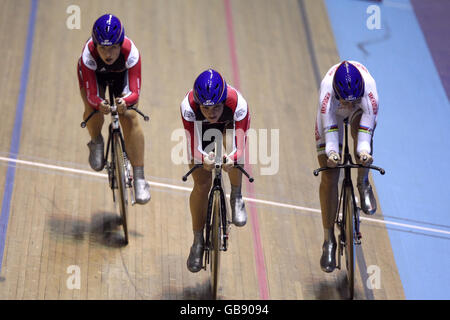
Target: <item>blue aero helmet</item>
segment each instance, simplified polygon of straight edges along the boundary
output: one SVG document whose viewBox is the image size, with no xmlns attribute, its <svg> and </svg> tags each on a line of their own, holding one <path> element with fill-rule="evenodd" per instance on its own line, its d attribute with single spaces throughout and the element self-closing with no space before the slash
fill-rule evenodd
<svg viewBox="0 0 450 320">
<path fill-rule="evenodd" d="M 92 31 L 92 36 L 93 42 L 97 45 L 107 46 L 111 46 L 117 44 L 121 44 L 124 40 L 125 33 L 124 28 L 120 20 L 115 16 L 111 14 L 104 14 L 95 21 Z"/>
<path fill-rule="evenodd" d="M 362 97 L 364 93 L 365 86 L 364 81 L 360 72 L 354 65 L 347 61 L 343 61 L 336 70 L 333 80 L 333 87 L 336 97 L 347 101 L 353 101 L 358 99 Z"/>
<path fill-rule="evenodd" d="M 206 106 L 212 106 L 221 103 L 225 101 L 227 96 L 227 85 L 224 79 L 219 72 L 212 69 L 208 69 L 200 74 L 195 81 L 193 89 L 194 95 L 194 101 L 198 104 Z"/>
</svg>

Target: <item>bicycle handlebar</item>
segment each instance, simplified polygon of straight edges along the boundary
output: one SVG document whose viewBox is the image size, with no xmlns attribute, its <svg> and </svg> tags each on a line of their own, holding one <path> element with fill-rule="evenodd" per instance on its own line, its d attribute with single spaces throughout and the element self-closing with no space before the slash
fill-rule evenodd
<svg viewBox="0 0 450 320">
<path fill-rule="evenodd" d="M 144 121 L 149 121 L 150 118 L 141 111 L 135 107 L 133 106 L 127 108 L 128 110 L 132 110 L 136 112 L 143 117 Z M 99 110 L 93 110 L 86 119 L 80 123 L 81 128 L 85 128 L 87 123 L 95 113 L 99 112 Z"/>
<path fill-rule="evenodd" d="M 129 110 L 133 110 L 143 117 L 144 121 L 149 121 L 149 117 L 139 110 L 137 108 L 135 105 L 132 105 L 126 108 Z M 81 122 L 80 126 L 82 127 L 80 128 L 85 128 L 87 123 L 95 113 L 99 112 L 99 110 L 93 110 L 85 120 Z M 114 106 L 114 98 L 112 90 L 113 82 L 111 81 L 109 81 L 107 85 L 109 87 L 110 99 L 111 106 Z"/>
<path fill-rule="evenodd" d="M 334 167 L 324 167 L 314 170 L 313 173 L 316 177 L 322 171 L 324 171 L 334 169 L 356 168 L 364 168 L 371 169 L 379 171 L 381 175 L 384 175 L 385 174 L 385 170 L 382 168 L 376 166 L 370 165 L 366 166 L 359 164 L 341 164 Z"/>
<path fill-rule="evenodd" d="M 182 178 L 183 181 L 187 181 L 188 176 L 192 174 L 195 170 L 201 167 L 203 167 L 203 164 L 197 164 L 193 166 Z M 248 179 L 250 183 L 252 183 L 254 182 L 254 178 L 249 175 L 241 165 L 237 164 L 233 166 L 240 170 Z M 216 166 L 217 168 L 217 165 Z"/>
<path fill-rule="evenodd" d="M 94 110 L 94 111 L 90 113 L 88 117 L 80 124 L 81 128 L 85 128 L 87 123 L 94 114 L 98 112 L 98 110 Z"/>
</svg>

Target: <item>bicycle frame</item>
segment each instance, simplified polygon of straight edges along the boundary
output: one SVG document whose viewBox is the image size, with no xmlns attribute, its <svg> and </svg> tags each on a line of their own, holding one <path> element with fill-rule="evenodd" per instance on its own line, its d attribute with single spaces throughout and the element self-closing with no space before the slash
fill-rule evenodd
<svg viewBox="0 0 450 320">
<path fill-rule="evenodd" d="M 230 219 L 228 218 L 228 214 L 224 190 L 222 184 L 222 166 L 226 159 L 222 155 L 222 144 L 215 141 L 215 147 L 216 153 L 214 171 L 214 177 L 213 184 L 209 193 L 208 199 L 207 214 L 205 225 L 204 264 L 202 269 L 207 270 L 207 265 L 211 265 L 211 286 L 213 299 L 216 299 L 218 287 L 220 264 L 220 251 L 227 251 L 229 232 Z M 190 169 L 186 175 L 182 177 L 182 181 L 186 181 L 188 176 L 197 169 L 204 166 L 201 164 L 196 164 Z M 241 166 L 235 165 L 240 171 L 246 175 L 250 182 L 255 181 Z M 219 218 L 214 212 L 219 209 Z M 217 208 L 217 201 L 219 201 L 219 205 Z"/>
<path fill-rule="evenodd" d="M 349 150 L 348 135 L 348 118 L 344 118 L 344 144 L 345 144 L 342 163 L 336 166 L 335 168 L 325 167 L 314 170 L 313 175 L 318 176 L 319 172 L 327 170 L 337 170 L 344 169 L 344 178 L 342 183 L 340 196 L 336 214 L 336 218 L 335 222 L 338 226 L 340 232 L 339 236 L 338 251 L 338 259 L 337 268 L 341 270 L 341 256 L 343 253 L 343 247 L 357 245 L 361 244 L 361 238 L 359 212 L 356 202 L 353 185 L 351 178 L 351 169 L 358 168 L 365 168 L 377 170 L 383 175 L 385 174 L 385 170 L 381 168 L 371 165 L 366 166 L 354 163 Z M 351 275 L 350 284 L 350 295 L 353 299 L 353 288 L 354 260 L 352 260 L 348 271 Z M 346 221 L 351 221 L 353 220 L 352 224 L 353 228 L 352 232 L 346 232 L 348 227 Z M 349 213 L 354 213 L 350 220 L 348 220 L 346 215 Z M 347 257 L 347 259 L 354 259 L 353 250 L 350 250 L 352 257 Z M 347 201 L 348 191 L 350 194 L 350 205 Z M 341 210 L 342 206 L 342 217 L 338 217 Z M 347 205 L 351 206 L 351 210 L 347 210 Z M 351 235 L 349 240 L 347 234 Z"/>
<path fill-rule="evenodd" d="M 212 216 L 212 209 L 215 192 L 219 192 L 220 198 L 221 216 L 222 238 L 220 251 L 227 251 L 229 234 L 228 229 L 229 224 L 228 213 L 225 198 L 225 194 L 222 185 L 222 165 L 225 159 L 221 156 L 221 152 L 215 157 L 214 177 L 213 184 L 209 193 L 208 202 L 205 232 L 205 263 L 204 269 L 206 269 L 206 264 L 209 263 L 210 233 L 211 232 L 210 228 Z M 199 168 L 203 167 L 203 164 L 195 164 L 182 178 L 183 181 L 187 181 L 187 177 Z M 235 168 L 241 171 L 248 179 L 251 184 L 254 180 L 254 178 L 249 176 L 249 174 L 239 165 L 235 163 Z M 215 150 L 222 150 L 217 148 L 217 144 Z"/>
<path fill-rule="evenodd" d="M 213 185 L 209 194 L 205 233 L 206 237 L 205 248 L 209 252 L 210 244 L 210 230 L 212 215 L 212 208 L 216 191 L 219 193 L 219 198 L 221 211 L 221 216 L 220 218 L 222 230 L 222 238 L 220 250 L 223 251 L 227 251 L 228 229 L 229 222 L 227 219 L 227 208 L 225 200 L 225 196 L 224 191 L 222 185 L 222 171 L 221 164 L 216 163 L 214 170 L 214 178 Z"/>
<path fill-rule="evenodd" d="M 113 82 L 109 81 L 107 85 L 109 95 L 109 99 L 111 118 L 111 122 L 109 126 L 107 146 L 104 161 L 108 174 L 109 184 L 113 194 L 113 201 L 116 202 L 115 189 L 119 189 L 119 200 L 120 212 L 125 235 L 125 243 L 128 244 L 128 232 L 126 219 L 127 219 L 128 194 L 127 189 L 130 191 L 132 205 L 136 204 L 133 184 L 133 180 L 131 164 L 127 156 L 124 139 L 121 130 L 120 125 L 119 114 L 115 103 L 113 89 Z M 85 128 L 88 121 L 99 110 L 94 110 L 81 124 L 81 128 Z M 149 117 L 145 115 L 135 107 L 133 106 L 127 108 L 135 111 L 143 117 L 145 121 L 149 121 Z M 108 161 L 108 157 L 111 154 L 109 163 Z"/>
<path fill-rule="evenodd" d="M 349 240 L 355 244 L 360 245 L 362 236 L 359 228 L 360 226 L 360 217 L 359 213 L 360 211 L 356 203 L 353 185 L 352 181 L 350 176 L 344 176 L 339 201 L 335 222 L 338 227 L 340 231 L 339 237 L 338 258 L 337 268 L 341 270 L 341 265 L 340 260 L 342 253 L 342 247 L 346 245 Z M 347 196 L 347 192 L 350 192 L 351 202 L 352 207 L 350 212 L 353 212 L 353 239 L 346 239 L 346 233 L 345 231 L 347 227 L 346 222 L 347 221 L 346 216 L 348 212 L 347 207 L 348 203 L 346 202 Z M 342 206 L 342 217 L 339 216 L 340 209 Z M 348 168 L 344 170 L 351 170 Z"/>
<path fill-rule="evenodd" d="M 351 169 L 355 166 L 359 167 L 360 165 L 353 163 L 351 155 L 349 151 L 348 136 L 348 117 L 344 121 L 344 132 L 345 144 L 343 157 L 343 161 L 342 165 L 344 170 L 344 178 L 341 189 L 341 194 L 337 211 L 336 218 L 336 223 L 340 229 L 340 239 L 344 238 L 343 244 L 340 244 L 339 253 L 340 253 L 342 249 L 342 245 L 345 245 L 348 241 L 346 240 L 354 241 L 355 244 L 361 244 L 361 234 L 359 228 L 360 224 L 359 213 L 356 203 L 353 185 L 351 178 Z M 348 205 L 346 198 L 347 192 L 350 192 L 352 211 L 350 211 L 354 213 L 353 220 L 354 220 L 353 227 L 354 227 L 352 239 L 345 239 L 345 231 L 346 225 L 345 225 L 347 210 L 346 206 Z M 339 212 L 342 203 L 342 220 L 339 220 Z M 340 258 L 341 254 L 338 254 L 339 259 L 338 261 L 337 268 L 340 269 Z"/>
<path fill-rule="evenodd" d="M 128 159 L 127 154 L 125 150 L 125 144 L 123 136 L 121 131 L 119 119 L 119 115 L 117 111 L 117 106 L 113 103 L 111 106 L 111 122 L 109 126 L 109 132 L 106 152 L 105 156 L 105 160 L 108 159 L 109 152 L 111 149 L 111 161 L 107 164 L 108 176 L 112 175 L 112 180 L 116 177 L 114 175 L 115 161 L 115 155 L 116 151 L 115 148 L 114 139 L 120 139 L 120 144 L 124 157 L 124 161 L 126 165 L 126 187 L 130 189 L 132 206 L 135 204 L 135 197 L 132 186 L 133 186 L 133 181 L 131 165 L 130 161 Z M 114 99 L 112 91 L 110 86 L 109 94 L 111 102 Z M 111 181 L 111 189 L 114 190 L 114 181 Z M 113 199 L 115 202 L 115 196 L 113 191 Z"/>
</svg>

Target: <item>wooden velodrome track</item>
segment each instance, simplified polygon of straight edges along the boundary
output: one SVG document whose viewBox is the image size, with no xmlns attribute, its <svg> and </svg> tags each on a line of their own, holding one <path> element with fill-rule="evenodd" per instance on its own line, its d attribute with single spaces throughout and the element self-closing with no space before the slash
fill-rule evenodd
<svg viewBox="0 0 450 320">
<path fill-rule="evenodd" d="M 345 273 L 338 270 L 329 275 L 321 271 L 319 263 L 323 238 L 318 193 L 319 179 L 311 173 L 317 166 L 314 136 L 318 81 L 330 66 L 339 60 L 324 3 L 316 0 L 226 0 L 76 1 L 81 10 L 81 30 L 66 28 L 67 8 L 74 1 L 42 0 L 38 2 L 26 92 L 20 93 L 31 1 L 2 0 L 0 14 L 0 25 L 1 53 L 2 84 L 0 88 L 2 119 L 0 130 L 0 193 L 5 194 L 8 168 L 14 168 L 14 163 L 4 160 L 14 158 L 30 162 L 16 164 L 7 222 L 0 277 L 0 299 L 208 299 L 208 272 L 190 273 L 185 266 L 192 240 L 191 221 L 188 202 L 192 179 L 184 184 L 181 179 L 188 166 L 173 163 L 170 154 L 179 141 L 171 141 L 172 132 L 182 127 L 178 106 L 198 74 L 211 66 L 222 72 L 229 84 L 239 88 L 249 103 L 252 119 L 251 128 L 268 130 L 270 155 L 270 130 L 279 129 L 279 170 L 273 175 L 261 175 L 261 169 L 269 166 L 260 160 L 251 167 L 256 182 L 251 187 L 244 181 L 244 196 L 274 203 L 246 200 L 249 222 L 243 229 L 232 228 L 229 250 L 223 255 L 220 299 L 345 299 Z M 145 171 L 147 179 L 152 182 L 152 200 L 148 205 L 131 207 L 129 217 L 130 243 L 127 247 L 120 246 L 121 229 L 114 224 L 116 212 L 106 178 L 94 175 L 88 164 L 88 132 L 80 128 L 83 107 L 76 78 L 76 63 L 95 19 L 106 11 L 117 14 L 125 25 L 126 32 L 140 50 L 143 66 L 143 88 L 139 105 L 151 118 L 150 123 L 142 122 L 146 139 Z M 403 291 L 384 224 L 362 220 L 363 243 L 357 254 L 356 299 L 404 299 Z M 18 98 L 25 97 L 18 153 L 10 154 Z M 381 288 L 369 290 L 367 267 L 377 265 L 381 271 Z M 70 289 L 67 285 L 69 266 L 79 266 L 80 288 Z M 382 220 L 382 203 L 374 219 Z"/>
</svg>

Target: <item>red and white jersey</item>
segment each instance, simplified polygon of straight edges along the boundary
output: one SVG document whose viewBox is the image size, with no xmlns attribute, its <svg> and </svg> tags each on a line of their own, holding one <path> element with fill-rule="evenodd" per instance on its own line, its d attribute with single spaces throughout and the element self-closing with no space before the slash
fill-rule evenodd
<svg viewBox="0 0 450 320">
<path fill-rule="evenodd" d="M 141 58 L 138 50 L 132 41 L 127 37 L 125 37 L 121 49 L 119 57 L 112 65 L 108 65 L 101 59 L 91 37 L 87 42 L 84 47 L 78 63 L 78 74 L 80 86 L 86 88 L 87 99 L 89 103 L 93 108 L 98 109 L 102 99 L 99 94 L 99 89 L 100 79 L 117 78 L 118 76 L 123 84 L 122 89 L 123 98 L 128 106 L 136 104 L 139 98 L 141 85 Z"/>
<path fill-rule="evenodd" d="M 181 104 L 180 109 L 183 124 L 186 131 L 189 154 L 189 160 L 195 159 L 199 161 L 203 161 L 203 157 L 207 155 L 204 149 L 206 141 L 203 140 L 203 135 L 207 130 L 212 128 L 220 130 L 222 132 L 228 128 L 233 128 L 233 151 L 228 155 L 238 162 L 245 153 L 246 135 L 250 125 L 250 116 L 248 104 L 239 91 L 228 85 L 227 88 L 227 96 L 222 114 L 216 123 L 209 123 L 201 112 L 200 107 L 194 100 L 192 89 L 187 93 Z"/>
<path fill-rule="evenodd" d="M 359 70 L 363 78 L 365 85 L 365 90 L 360 102 L 349 108 L 342 105 L 335 95 L 333 88 L 333 78 L 336 70 L 340 64 L 339 63 L 331 67 L 326 74 L 321 83 L 319 95 L 319 100 L 316 124 L 316 132 L 315 132 L 318 154 L 324 153 L 328 156 L 331 151 L 340 152 L 339 146 L 342 138 L 342 127 L 343 119 L 347 117 L 351 119 L 353 114 L 359 110 L 363 110 L 359 126 L 358 133 L 357 152 L 365 151 L 371 154 L 371 144 L 372 134 L 376 124 L 379 107 L 377 90 L 375 81 L 365 66 L 358 62 L 354 61 L 348 61 L 352 64 Z"/>
</svg>

